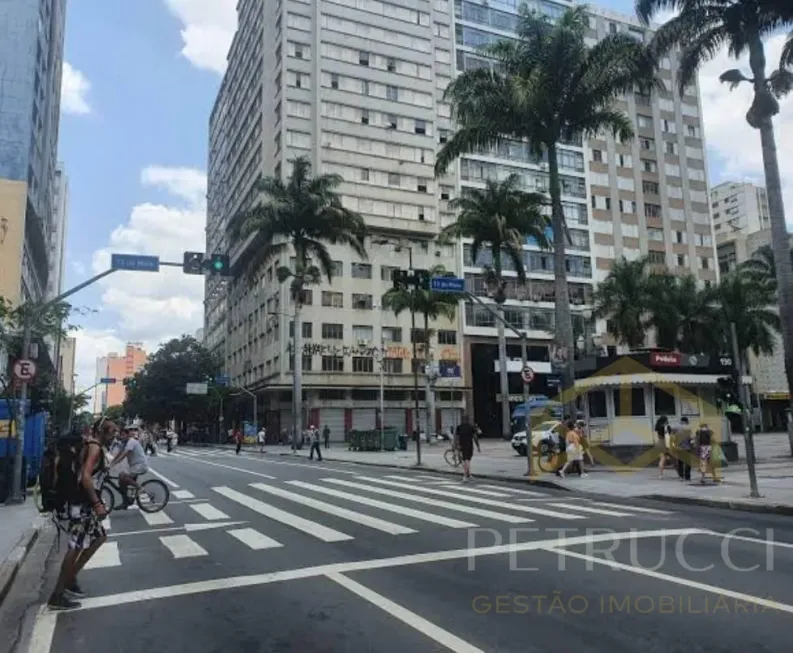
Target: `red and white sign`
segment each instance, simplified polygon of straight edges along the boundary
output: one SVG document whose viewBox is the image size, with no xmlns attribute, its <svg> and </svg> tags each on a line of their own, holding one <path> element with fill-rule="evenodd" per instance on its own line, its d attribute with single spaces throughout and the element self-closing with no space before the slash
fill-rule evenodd
<svg viewBox="0 0 793 653">
<path fill-rule="evenodd" d="M 527 365 L 522 370 L 522 377 L 523 381 L 527 384 L 531 382 L 534 378 L 535 374 L 533 369 Z"/>
<path fill-rule="evenodd" d="M 679 367 L 681 364 L 681 355 L 677 352 L 651 352 L 650 357 L 650 366 L 656 366 Z"/>
<path fill-rule="evenodd" d="M 37 368 L 34 361 L 25 359 L 20 359 L 15 362 L 13 368 L 13 374 L 15 378 L 23 382 L 31 381 L 36 376 Z"/>
</svg>

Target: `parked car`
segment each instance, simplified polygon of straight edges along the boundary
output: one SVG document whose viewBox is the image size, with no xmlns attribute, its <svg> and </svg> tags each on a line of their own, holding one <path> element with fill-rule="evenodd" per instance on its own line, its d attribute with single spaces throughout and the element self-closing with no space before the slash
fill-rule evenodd
<svg viewBox="0 0 793 653">
<path fill-rule="evenodd" d="M 533 447 L 540 447 L 541 452 L 545 449 L 552 449 L 557 447 L 561 429 L 563 426 L 562 422 L 558 420 L 550 420 L 537 425 L 531 430 Z M 527 456 L 527 434 L 525 430 L 514 433 L 511 443 L 512 447 L 520 456 Z"/>
</svg>

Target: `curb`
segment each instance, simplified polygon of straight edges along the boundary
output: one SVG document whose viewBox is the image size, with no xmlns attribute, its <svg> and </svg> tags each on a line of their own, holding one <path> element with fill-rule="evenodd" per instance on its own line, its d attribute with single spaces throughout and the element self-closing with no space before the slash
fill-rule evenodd
<svg viewBox="0 0 793 653">
<path fill-rule="evenodd" d="M 38 539 L 40 533 L 47 521 L 39 518 L 35 521 L 33 526 L 27 529 L 12 550 L 5 560 L 0 561 L 0 606 L 8 594 L 19 570 L 33 546 Z"/>
<path fill-rule="evenodd" d="M 452 470 L 446 470 L 422 466 L 417 468 L 415 465 L 400 465 L 392 463 L 380 463 L 368 461 L 348 460 L 323 457 L 327 461 L 347 464 L 416 471 L 441 475 L 459 477 L 460 472 Z M 475 479 L 489 480 L 516 484 L 529 485 L 567 491 L 572 491 L 568 487 L 549 481 L 545 480 L 511 477 L 492 474 L 476 474 Z M 272 455 L 284 457 L 294 457 L 290 452 L 274 453 L 266 452 L 265 455 Z"/>
<path fill-rule="evenodd" d="M 793 505 L 779 504 L 770 504 L 752 503 L 742 500 L 726 500 L 675 496 L 661 495 L 644 495 L 635 498 L 672 503 L 677 503 L 743 511 L 791 516 L 793 516 Z"/>
</svg>

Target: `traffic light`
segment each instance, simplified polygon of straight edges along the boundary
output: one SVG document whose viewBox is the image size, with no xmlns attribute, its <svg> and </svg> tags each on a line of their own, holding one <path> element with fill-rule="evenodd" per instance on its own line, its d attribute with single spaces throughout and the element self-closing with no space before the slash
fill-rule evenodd
<svg viewBox="0 0 793 653">
<path fill-rule="evenodd" d="M 415 270 L 415 282 L 417 289 L 430 290 L 430 281 L 431 277 L 429 271 L 425 270 Z"/>
<path fill-rule="evenodd" d="M 198 275 L 203 275 L 204 254 L 200 252 L 184 252 L 183 265 L 183 271 L 185 274 Z"/>
<path fill-rule="evenodd" d="M 717 404 L 720 408 L 722 406 L 739 405 L 740 401 L 737 382 L 736 378 L 732 376 L 725 376 L 717 379 Z"/>
<path fill-rule="evenodd" d="M 393 288 L 397 290 L 406 290 L 409 282 L 409 272 L 399 269 L 395 269 L 392 274 Z"/>
<path fill-rule="evenodd" d="M 220 276 L 228 276 L 229 272 L 229 259 L 228 255 L 214 253 L 211 257 L 209 266 L 210 274 Z"/>
</svg>

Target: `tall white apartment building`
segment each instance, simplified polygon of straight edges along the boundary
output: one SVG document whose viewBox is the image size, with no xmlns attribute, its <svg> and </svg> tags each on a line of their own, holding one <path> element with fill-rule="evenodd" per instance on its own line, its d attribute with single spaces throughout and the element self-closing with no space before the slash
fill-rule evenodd
<svg viewBox="0 0 793 653">
<path fill-rule="evenodd" d="M 768 204 L 767 189 L 745 182 L 726 181 L 713 187 L 710 193 L 713 223 L 713 227 L 718 245 L 728 241 L 732 241 L 736 232 L 751 234 L 770 228 L 770 214 Z"/>
<path fill-rule="evenodd" d="M 371 350 L 384 349 L 385 424 L 407 430 L 417 424 L 411 409 L 411 336 L 409 315 L 395 316 L 377 308 L 396 268 L 430 268 L 438 263 L 466 278 L 468 289 L 486 300 L 481 269 L 488 258 L 472 261 L 469 246 L 439 248 L 433 241 L 441 229 L 455 219 L 447 204 L 462 188 L 518 173 L 527 190 L 547 190 L 547 167 L 520 142 L 461 158 L 442 179 L 434 180 L 435 155 L 454 128 L 442 94 L 454 75 L 467 68 L 490 65 L 475 50 L 481 44 L 514 36 L 519 1 L 511 0 L 480 2 L 437 0 L 325 0 L 321 2 L 240 0 L 239 27 L 230 51 L 228 69 L 211 116 L 207 239 L 209 251 L 224 251 L 229 241 L 226 231 L 231 217 L 258 201 L 254 183 L 263 175 L 289 176 L 291 159 L 308 156 L 316 173 L 340 173 L 345 204 L 363 214 L 372 233 L 366 262 L 341 249 L 333 249 L 338 277 L 307 291 L 303 330 L 304 409 L 309 423 L 329 425 L 336 439 L 347 428 L 374 428 L 379 395 L 380 359 Z M 637 141 L 621 146 L 608 136 L 586 143 L 580 140 L 559 145 L 564 202 L 572 239 L 567 256 L 575 329 L 586 345 L 597 330 L 591 319 L 592 284 L 605 277 L 614 258 L 648 255 L 676 270 L 694 269 L 702 281 L 716 280 L 715 254 L 710 223 L 699 100 L 695 89 L 681 98 L 676 91 L 673 62 L 667 60 L 663 73 L 669 89 L 658 97 L 631 96 L 621 105 L 639 122 Z M 223 355 L 234 385 L 244 385 L 262 395 L 260 421 L 283 428 L 291 423 L 290 319 L 294 306 L 286 286 L 277 282 L 274 269 L 290 261 L 275 261 L 254 282 L 240 278 L 228 284 L 208 278 L 205 320 L 205 343 Z M 432 324 L 432 351 L 439 370 L 436 428 L 455 424 L 464 403 L 487 433 L 500 433 L 495 322 L 487 309 L 466 302 L 454 322 Z M 530 336 L 530 357 L 537 376 L 531 392 L 553 393 L 548 350 L 553 328 L 552 255 L 527 242 L 525 254 L 530 283 L 508 285 L 507 320 Z M 636 22 L 600 12 L 592 17 L 589 38 L 594 41 L 613 30 L 626 30 L 645 40 L 649 36 Z M 527 3 L 553 18 L 572 3 L 537 0 Z M 252 239 L 230 251 L 233 269 L 242 269 Z M 510 362 L 510 394 L 520 395 L 519 362 Z M 519 360 L 519 341 L 511 338 L 508 355 Z"/>
</svg>

